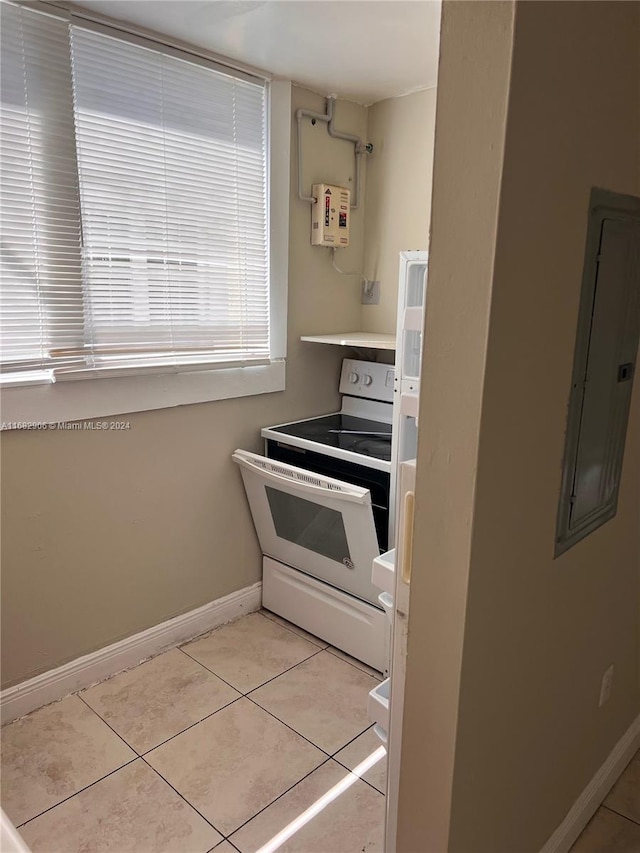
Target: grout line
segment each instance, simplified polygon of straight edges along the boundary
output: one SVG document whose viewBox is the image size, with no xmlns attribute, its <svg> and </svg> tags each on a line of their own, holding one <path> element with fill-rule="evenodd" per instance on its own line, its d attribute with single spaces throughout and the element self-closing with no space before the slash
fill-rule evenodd
<svg viewBox="0 0 640 853">
<path fill-rule="evenodd" d="M 330 756 L 328 756 L 326 760 L 313 769 L 283 792 L 271 802 L 258 811 L 250 818 L 234 830 L 226 839 L 230 844 L 233 835 L 238 832 L 255 818 L 299 785 L 306 779 L 322 767 L 331 762 L 335 762 L 340 769 L 345 771 L 354 775 L 350 769 L 345 767 Z M 378 789 L 368 783 L 365 783 L 374 789 L 378 795 L 385 797 Z M 366 781 L 360 777 L 356 777 L 362 781 Z"/>
<path fill-rule="evenodd" d="M 302 738 L 315 748 L 324 753 L 327 757 L 335 760 L 342 767 L 352 773 L 351 769 L 335 758 L 337 754 L 348 746 L 367 731 L 372 728 L 375 724 L 369 725 L 362 731 L 355 735 L 352 739 L 342 746 L 333 754 L 329 753 L 300 732 L 288 724 L 278 717 L 272 712 L 260 705 L 250 695 L 243 697 L 250 701 L 267 714 Z M 379 793 L 382 793 L 375 786 L 371 786 Z"/>
<path fill-rule="evenodd" d="M 118 772 L 141 758 L 136 754 L 135 757 L 96 780 L 81 788 L 54 805 L 47 808 L 17 826 L 16 829 L 20 829 L 48 812 L 49 812 L 102 781 Z"/>
<path fill-rule="evenodd" d="M 82 696 L 78 692 L 77 696 L 91 712 L 97 716 L 125 745 L 135 753 L 137 757 L 140 757 L 140 754 L 137 749 L 136 749 L 127 742 L 124 737 L 117 732 L 110 723 L 109 723 L 94 709 L 90 706 Z"/>
<path fill-rule="evenodd" d="M 146 760 L 146 756 L 190 729 L 198 725 L 243 698 L 247 698 L 250 702 L 301 738 L 325 756 L 320 763 L 234 830 L 230 835 L 234 834 L 263 811 L 289 792 L 309 776 L 329 761 L 334 760 L 337 765 L 348 772 L 353 772 L 336 759 L 335 755 L 349 745 L 373 726 L 369 726 L 341 747 L 332 755 L 262 706 L 249 695 L 294 669 L 322 652 L 326 651 L 366 675 L 373 677 L 358 666 L 332 652 L 330 646 L 319 647 L 310 640 L 306 640 L 318 650 L 301 660 L 246 693 L 242 692 L 204 664 L 193 657 L 181 646 L 174 647 L 185 654 L 188 658 L 216 677 L 239 694 L 236 698 L 158 744 L 141 753 L 130 744 L 83 698 L 81 690 L 69 695 L 77 695 L 88 709 L 102 722 L 134 753 L 135 757 L 55 804 L 30 818 L 17 827 L 21 828 L 107 778 L 140 759 L 157 775 L 193 810 L 224 839 L 236 849 L 232 842 L 185 797 L 157 770 Z M 301 635 L 259 611 L 255 611 L 265 618 L 302 639 Z M 361 779 L 378 793 L 382 793 L 365 780 Z M 188 641 L 187 645 L 194 641 Z M 132 670 L 141 664 L 137 664 Z"/>
<path fill-rule="evenodd" d="M 224 839 L 226 838 L 225 834 L 219 829 L 207 818 L 170 782 L 155 768 L 146 760 L 144 756 L 141 756 L 141 759 L 149 769 L 153 772 L 169 786 L 179 797 L 209 825 Z"/>
<path fill-rule="evenodd" d="M 251 821 L 291 791 L 298 785 L 319 769 L 332 759 L 329 755 L 327 758 L 294 783 L 288 788 L 235 829 L 233 831 L 226 839 L 232 844 L 231 837 Z"/>
<path fill-rule="evenodd" d="M 140 757 L 146 756 L 156 749 L 168 743 L 175 738 L 237 702 L 242 698 L 246 698 L 263 711 L 300 737 L 328 757 L 332 757 L 330 753 L 320 747 L 267 709 L 262 706 L 249 695 L 250 694 L 241 694 L 221 708 L 206 715 L 201 719 L 195 722 L 156 745 L 143 752 L 139 752 L 132 746 L 96 711 L 81 697 L 83 703 L 131 749 Z M 250 693 L 275 680 L 285 673 L 290 671 L 306 661 L 320 653 L 323 649 L 319 649 L 314 654 L 260 685 L 248 692 Z M 194 659 L 188 653 L 184 652 L 187 657 L 197 663 L 237 692 L 237 688 L 227 682 L 207 667 Z M 351 739 L 354 740 L 366 731 L 366 729 Z M 337 751 L 346 747 L 350 741 Z"/>
<path fill-rule="evenodd" d="M 140 753 L 130 744 L 93 708 L 86 701 L 81 694 L 84 691 L 78 691 L 70 695 L 76 696 L 83 702 L 84 706 L 102 722 L 134 753 L 134 757 L 98 779 L 79 789 L 72 794 L 53 805 L 33 816 L 16 827 L 18 829 L 23 827 L 27 824 L 61 805 L 86 790 L 92 787 L 132 763 L 139 759 L 144 760 L 144 756 L 150 752 L 158 746 L 162 745 L 182 733 L 180 732 L 155 747 L 153 747 L 144 754 Z M 188 727 L 191 728 L 219 711 L 216 711 Z M 226 707 L 244 697 L 241 695 L 223 707 Z M 218 833 L 224 837 L 225 836 L 214 827 Z M 148 762 L 144 761 L 149 767 Z M 206 822 L 212 825 L 209 821 Z M 217 710 L 224 710 L 222 708 Z"/>
<path fill-rule="evenodd" d="M 369 782 L 361 776 L 356 777 L 366 785 L 372 788 L 375 792 L 381 796 L 386 799 L 386 794 L 379 790 L 376 786 Z M 353 775 L 353 770 L 347 767 L 336 759 L 332 759 L 342 768 Z"/>
<path fill-rule="evenodd" d="M 248 700 L 258 708 L 270 716 L 282 725 L 289 729 L 295 734 L 311 745 L 325 756 L 321 762 L 279 795 L 279 796 L 274 799 L 232 831 L 229 836 L 225 836 L 224 833 L 206 818 L 178 791 L 174 788 L 179 795 L 218 832 L 222 835 L 225 840 L 229 841 L 235 849 L 237 849 L 229 840 L 231 835 L 235 833 L 251 820 L 291 790 L 304 779 L 316 770 L 331 760 L 331 756 L 325 751 L 291 727 L 265 709 L 260 706 L 247 695 L 242 695 L 224 707 L 227 708 L 244 698 Z M 157 770 L 152 765 L 148 765 L 166 781 L 173 789 L 173 785 Z M 150 752 L 159 747 L 155 747 L 139 757 L 147 763 L 146 758 Z M 175 735 L 164 742 L 165 744 L 174 738 L 179 736 Z M 215 715 L 217 711 L 204 718 L 205 719 Z M 194 723 L 194 724 L 188 728 L 191 728 L 199 723 Z"/>
<path fill-rule="evenodd" d="M 637 826 L 640 826 L 640 822 L 635 820 L 620 812 L 602 803 L 600 807 L 606 809 L 622 818 L 631 823 Z"/>
<path fill-rule="evenodd" d="M 236 687 L 212 670 L 204 664 L 197 660 L 193 657 L 182 647 L 178 647 L 178 651 L 182 652 L 186 656 L 192 661 L 196 663 L 209 673 L 213 675 L 229 687 L 230 687 L 242 696 L 246 695 Z"/>
<path fill-rule="evenodd" d="M 336 757 L 340 752 L 348 747 L 356 740 L 374 727 L 375 723 L 370 724 L 364 731 L 354 737 L 346 744 L 338 750 L 331 756 L 333 760 L 337 762 L 341 766 L 353 774 L 353 769 L 348 767 L 340 759 Z M 358 778 L 366 784 L 373 788 L 378 793 L 386 798 L 386 794 L 378 789 L 378 788 L 360 775 Z M 384 777 L 388 776 L 387 772 Z"/>
<path fill-rule="evenodd" d="M 332 754 L 328 752 L 317 744 L 312 741 L 303 734 L 297 730 L 291 725 L 287 723 L 267 708 L 259 704 L 259 702 L 253 698 L 252 694 L 257 692 L 264 686 L 280 677 L 276 676 L 263 684 L 243 696 L 248 699 L 279 722 L 301 737 L 317 749 L 319 749 L 329 757 L 333 757 L 338 752 L 343 749 L 375 725 L 374 723 L 369 724 L 361 731 L 360 731 L 351 739 Z M 285 671 L 288 672 L 307 661 L 304 661 Z M 311 657 L 317 656 L 313 654 Z"/>
<path fill-rule="evenodd" d="M 162 744 L 158 744 L 157 746 L 150 749 L 144 754 L 140 753 L 132 746 L 105 720 L 100 715 L 100 714 L 88 705 L 85 700 L 80 697 L 84 703 L 99 719 L 103 721 L 106 726 L 118 736 L 125 744 L 129 748 L 136 753 L 136 757 L 133 761 L 140 759 L 170 787 L 195 811 L 220 835 L 224 838 L 224 834 L 216 827 L 191 803 L 166 779 L 146 760 L 144 756 L 147 755 Z M 191 728 L 209 717 L 215 715 L 218 711 L 223 709 L 221 708 L 199 721 L 188 727 Z M 228 707 L 244 697 L 239 696 L 224 707 Z M 182 731 L 177 733 L 170 738 L 163 742 L 164 744 L 183 733 Z"/>
<path fill-rule="evenodd" d="M 155 768 L 146 760 L 146 756 L 147 756 L 156 749 L 172 740 L 177 737 L 181 734 L 189 729 L 194 727 L 205 720 L 208 719 L 224 709 L 229 707 L 244 698 L 248 699 L 254 705 L 262 710 L 278 722 L 280 723 L 300 737 L 326 756 L 326 758 L 304 776 L 287 789 L 284 793 L 278 796 L 280 796 L 292 789 L 297 784 L 321 766 L 323 766 L 331 757 L 326 751 L 322 749 L 302 735 L 290 726 L 280 720 L 268 711 L 260 706 L 248 696 L 244 695 L 240 695 L 222 708 L 208 715 L 201 720 L 191 725 L 182 731 L 177 733 L 160 744 L 151 748 L 142 754 L 139 753 L 130 746 L 105 720 L 95 711 L 87 705 L 94 714 L 101 720 L 131 749 L 136 753 L 136 758 L 132 759 L 131 763 L 136 760 L 140 759 L 154 772 L 164 781 L 195 811 L 217 832 L 224 838 L 222 839 L 228 840 L 228 837 L 224 835 L 224 833 L 209 820 L 182 794 Z M 244 823 L 240 826 L 233 830 L 234 833 L 238 831 L 244 825 Z M 261 812 L 258 812 L 250 818 L 244 822 L 246 823 Z M 273 803 L 270 803 L 263 808 L 267 808 Z M 271 802 L 275 802 L 275 799 Z M 234 845 L 231 845 L 236 849 Z M 264 809 L 259 810 L 263 811 Z M 85 701 L 85 705 L 87 704 Z M 279 799 L 279 797 L 275 798 Z"/>
<path fill-rule="evenodd" d="M 349 665 L 360 672 L 380 682 L 383 680 L 383 674 L 375 675 L 364 670 L 357 664 L 345 659 L 334 652 L 339 651 L 329 644 L 323 647 L 316 646 L 317 650 L 302 660 L 291 666 L 264 682 L 244 693 L 237 687 L 227 681 L 214 670 L 205 665 L 187 652 L 184 647 L 196 642 L 198 638 L 188 641 L 182 646 L 175 647 L 182 652 L 209 672 L 219 678 L 226 684 L 246 696 L 250 693 L 271 682 L 323 651 L 326 651 L 334 657 Z M 300 639 L 306 639 L 295 632 L 261 612 L 262 611 L 254 611 L 259 615 L 267 619 L 273 624 L 277 625 L 292 633 Z M 211 635 L 225 626 L 214 629 L 207 636 Z M 311 645 L 315 645 L 312 641 L 308 640 Z M 251 614 L 246 614 L 243 618 Z"/>
<path fill-rule="evenodd" d="M 375 723 L 370 723 L 363 731 L 356 735 L 332 754 L 331 757 L 335 758 L 338 753 L 352 744 L 356 740 L 367 732 L 375 726 Z"/>
<path fill-rule="evenodd" d="M 299 629 L 305 632 L 308 637 L 314 637 L 314 640 L 307 639 L 307 637 L 303 636 L 291 627 L 283 624 L 279 620 L 285 617 L 272 618 L 273 616 L 277 616 L 277 614 L 268 615 L 271 611 L 265 611 L 262 609 L 256 612 L 273 623 L 289 631 L 294 634 L 299 638 L 305 640 L 314 645 L 318 646 L 318 643 L 325 643 L 325 645 L 319 647 L 324 650 L 328 649 L 329 644 L 302 628 Z M 301 626 L 294 626 L 294 623 L 289 623 L 293 626 L 298 628 Z M 319 641 L 316 644 L 315 640 Z"/>
<path fill-rule="evenodd" d="M 248 695 L 241 695 L 224 707 L 188 727 L 192 728 L 205 720 L 210 718 L 220 711 L 229 707 L 244 698 L 248 700 L 257 707 L 298 736 L 324 755 L 325 757 L 319 764 L 294 783 L 277 797 L 249 818 L 237 828 L 233 830 L 233 834 L 243 827 L 247 823 L 291 790 L 302 781 L 329 761 L 333 759 L 341 768 L 351 773 L 351 769 L 341 763 L 330 754 L 289 725 L 277 717 L 277 716 L 261 706 Z M 152 748 L 140 756 L 147 764 L 146 757 L 156 749 L 177 737 L 189 729 L 185 729 L 165 741 L 157 746 Z M 375 725 L 371 724 L 364 731 L 359 733 L 350 741 L 339 748 L 338 752 L 343 749 Z M 361 777 L 358 778 L 382 796 L 386 796 L 376 788 Z M 185 798 L 177 789 L 174 789 L 194 810 L 201 814 L 193 805 L 190 801 Z M 202 815 L 201 815 L 216 831 L 223 835 L 219 829 Z M 173 788 L 170 782 L 156 770 L 163 780 Z M 229 841 L 230 836 L 226 836 L 225 840 Z M 155 770 L 151 764 L 151 768 Z"/>
<path fill-rule="evenodd" d="M 217 677 L 242 695 L 246 696 L 294 669 L 322 652 L 325 649 L 319 649 L 307 657 L 284 670 L 244 693 L 232 684 L 228 682 L 217 673 L 204 664 L 194 658 L 182 648 L 179 649 L 192 660 L 199 664 L 209 672 Z"/>
<path fill-rule="evenodd" d="M 384 675 L 372 667 L 368 668 L 374 672 L 365 670 L 357 663 L 352 663 L 351 660 L 347 660 L 335 652 L 340 650 L 328 643 L 327 643 L 320 649 L 328 652 L 344 662 L 350 665 L 361 672 L 380 681 L 384 680 Z M 275 624 L 289 631 L 302 639 L 307 639 L 299 634 L 297 632 L 268 615 L 269 612 L 264 612 L 260 609 L 257 613 L 268 619 Z M 310 636 L 312 636 L 320 642 L 325 643 L 324 640 L 306 632 Z M 314 644 L 314 640 L 307 640 L 307 642 Z M 362 666 L 367 666 L 364 662 Z M 343 655 L 348 653 L 342 652 Z M 374 676 L 373 672 L 377 673 Z M 281 619 L 284 617 L 278 617 Z"/>
<path fill-rule="evenodd" d="M 362 776 L 358 776 L 361 782 L 363 782 L 371 788 L 378 794 L 386 799 L 386 795 L 384 791 L 382 791 L 373 784 L 373 782 L 370 782 Z M 352 773 L 353 773 L 353 768 L 349 767 L 345 764 L 338 758 L 336 758 L 337 752 L 331 756 L 335 762 L 345 769 Z M 348 744 L 341 749 L 347 749 L 345 747 L 350 745 Z M 368 733 L 369 729 L 365 729 Z M 349 741 L 349 743 L 353 743 L 353 741 Z M 374 726 L 369 726 L 371 729 Z M 357 741 L 357 738 L 352 739 Z M 343 750 L 338 750 L 339 753 Z M 382 743 L 379 745 L 384 746 Z M 366 732 L 361 732 L 363 734 Z M 360 735 L 357 736 L 360 737 Z"/>
<path fill-rule="evenodd" d="M 373 671 L 377 673 L 375 676 L 372 672 L 363 669 L 357 663 L 353 663 L 349 660 L 347 660 L 340 655 L 346 652 L 341 652 L 341 654 L 336 654 L 336 651 L 342 651 L 332 646 L 328 646 L 325 650 L 338 659 L 348 664 L 362 673 L 379 681 L 380 682 L 384 680 L 384 674 L 376 670 Z M 371 666 L 369 669 L 374 670 Z"/>
<path fill-rule="evenodd" d="M 248 697 L 250 693 L 255 692 L 270 683 L 312 659 L 314 657 L 326 650 L 317 648 L 318 650 L 306 658 L 293 665 L 282 672 L 248 691 L 245 695 Z"/>
<path fill-rule="evenodd" d="M 338 752 L 346 747 L 370 728 L 372 728 L 374 724 L 369 725 L 362 731 L 357 734 L 349 741 L 338 749 L 333 755 L 329 753 L 321 747 L 320 747 L 292 726 L 288 724 L 266 708 L 259 704 L 251 695 L 253 693 L 284 675 L 304 663 L 310 660 L 322 652 L 326 651 L 333 655 L 336 659 L 340 660 L 356 669 L 361 673 L 373 678 L 375 677 L 361 669 L 360 667 L 345 660 L 338 655 L 334 654 L 329 650 L 333 647 L 328 647 L 322 648 L 318 647 L 317 651 L 278 674 L 243 694 L 243 697 L 248 699 L 254 704 L 273 718 L 289 729 L 329 757 L 333 757 Z M 183 647 L 178 647 L 186 656 L 197 663 L 210 673 L 219 678 L 226 684 L 238 692 L 237 687 L 228 682 L 217 673 L 201 662 L 192 657 Z M 258 610 L 258 614 L 263 616 L 263 618 L 270 619 Z M 270 620 L 273 624 L 280 625 L 280 623 L 274 620 Z M 375 786 L 370 786 L 380 793 Z M 288 630 L 285 626 L 279 626 Z M 173 738 L 169 738 L 165 743 Z M 340 766 L 344 766 L 339 761 Z M 295 634 L 299 637 L 301 635 Z M 290 633 L 296 633 L 292 631 Z M 230 707 L 228 705 L 224 707 Z M 206 717 L 202 719 L 208 719 Z M 349 768 L 344 768 L 348 770 Z"/>
<path fill-rule="evenodd" d="M 159 747 L 164 745 L 178 736 L 211 717 L 238 701 L 239 699 L 244 698 L 242 694 L 239 695 L 226 704 L 193 723 L 190 724 L 173 735 L 148 749 L 143 752 L 139 752 L 121 735 L 94 709 L 78 694 L 79 697 L 89 709 L 117 735 L 129 748 L 135 752 L 138 757 L 143 757 Z M 232 687 L 230 684 L 226 686 Z"/>
<path fill-rule="evenodd" d="M 207 715 L 200 720 L 190 725 L 158 744 L 150 748 L 144 752 L 140 753 L 124 740 L 124 738 L 115 731 L 110 724 L 103 719 L 94 709 L 91 709 L 117 736 L 131 749 L 135 752 L 138 757 L 143 759 L 156 749 L 166 744 L 180 735 L 192 728 L 198 725 L 202 722 L 208 719 L 224 709 L 229 707 L 233 704 L 244 698 L 241 694 L 234 699 L 226 705 Z M 220 834 L 223 835 L 216 827 L 212 827 Z M 148 763 L 145 759 L 145 763 L 149 765 L 149 761 Z M 156 773 L 155 768 L 152 768 Z M 206 819 L 203 815 L 203 819 L 207 820 Z M 166 779 L 168 785 L 170 784 Z M 206 821 L 209 823 L 211 821 Z"/>
<path fill-rule="evenodd" d="M 375 792 L 381 796 L 386 799 L 386 794 L 378 789 L 375 785 L 371 783 L 362 776 L 358 776 L 357 778 L 366 785 L 372 788 Z M 353 775 L 353 770 L 347 767 L 336 759 L 332 759 L 342 768 Z"/>
<path fill-rule="evenodd" d="M 262 711 L 266 713 L 282 725 L 283 725 L 291 731 L 321 752 L 328 758 L 332 758 L 331 754 L 313 742 L 290 725 L 282 720 L 273 713 L 259 704 L 248 695 L 242 698 L 246 698 Z"/>
<path fill-rule="evenodd" d="M 239 695 L 228 703 L 193 723 L 190 724 L 183 729 L 159 743 L 140 753 L 140 757 L 145 757 L 155 750 L 165 745 L 182 734 L 214 716 L 218 713 L 230 707 L 244 697 Z"/>
</svg>

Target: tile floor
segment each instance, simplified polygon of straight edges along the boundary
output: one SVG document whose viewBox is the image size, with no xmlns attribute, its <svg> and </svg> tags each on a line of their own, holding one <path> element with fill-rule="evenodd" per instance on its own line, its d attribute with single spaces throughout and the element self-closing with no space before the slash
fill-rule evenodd
<svg viewBox="0 0 640 853">
<path fill-rule="evenodd" d="M 381 675 L 264 610 L 248 616 L 6 726 L 2 733 L 2 801 L 5 810 L 34 853 L 209 853 L 273 853 L 382 853 L 386 758 L 366 716 L 367 694 Z"/>
<path fill-rule="evenodd" d="M 635 756 L 572 848 L 571 853 L 638 853 L 640 849 L 640 751 Z"/>
<path fill-rule="evenodd" d="M 366 696 L 381 675 L 264 610 L 248 616 L 6 726 L 2 731 L 2 805 L 34 853 L 238 853 L 382 853 L 386 759 L 366 716 Z M 571 853 L 638 853 L 640 849 L 640 756 L 638 752 L 573 847 Z"/>
</svg>

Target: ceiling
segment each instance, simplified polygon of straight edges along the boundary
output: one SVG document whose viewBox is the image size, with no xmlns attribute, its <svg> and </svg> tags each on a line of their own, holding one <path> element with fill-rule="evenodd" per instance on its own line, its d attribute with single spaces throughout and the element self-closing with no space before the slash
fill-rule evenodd
<svg viewBox="0 0 640 853">
<path fill-rule="evenodd" d="M 439 40 L 440 0 L 79 0 L 78 6 L 170 36 L 283 77 L 324 94 L 332 94 L 366 104 L 436 85 Z"/>
</svg>

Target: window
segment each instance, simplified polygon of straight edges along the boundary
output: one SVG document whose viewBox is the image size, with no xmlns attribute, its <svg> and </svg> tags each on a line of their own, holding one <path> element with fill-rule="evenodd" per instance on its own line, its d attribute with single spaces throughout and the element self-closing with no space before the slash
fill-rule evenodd
<svg viewBox="0 0 640 853">
<path fill-rule="evenodd" d="M 100 26 L 1 3 L 2 16 L 2 188 L 2 336 L 0 344 L 4 406 L 28 419 L 37 413 L 42 420 L 74 419 L 156 407 L 148 380 L 152 378 L 165 406 L 283 388 L 284 324 L 286 301 L 286 215 L 288 200 L 288 88 L 193 56 Z M 274 188 L 276 174 L 287 179 Z M 285 212 L 274 222 L 277 205 Z"/>
</svg>

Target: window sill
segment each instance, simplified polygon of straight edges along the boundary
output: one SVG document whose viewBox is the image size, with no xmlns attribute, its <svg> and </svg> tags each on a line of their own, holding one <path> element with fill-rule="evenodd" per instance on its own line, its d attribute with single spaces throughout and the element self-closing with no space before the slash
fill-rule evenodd
<svg viewBox="0 0 640 853">
<path fill-rule="evenodd" d="M 19 387 L 4 387 L 1 392 L 2 402 L 2 429 L 11 429 L 20 425 L 56 423 L 97 418 L 281 391 L 285 389 L 285 360 L 278 360 L 265 365 L 165 374 L 143 375 L 105 379 L 87 379 L 81 381 Z"/>
</svg>

